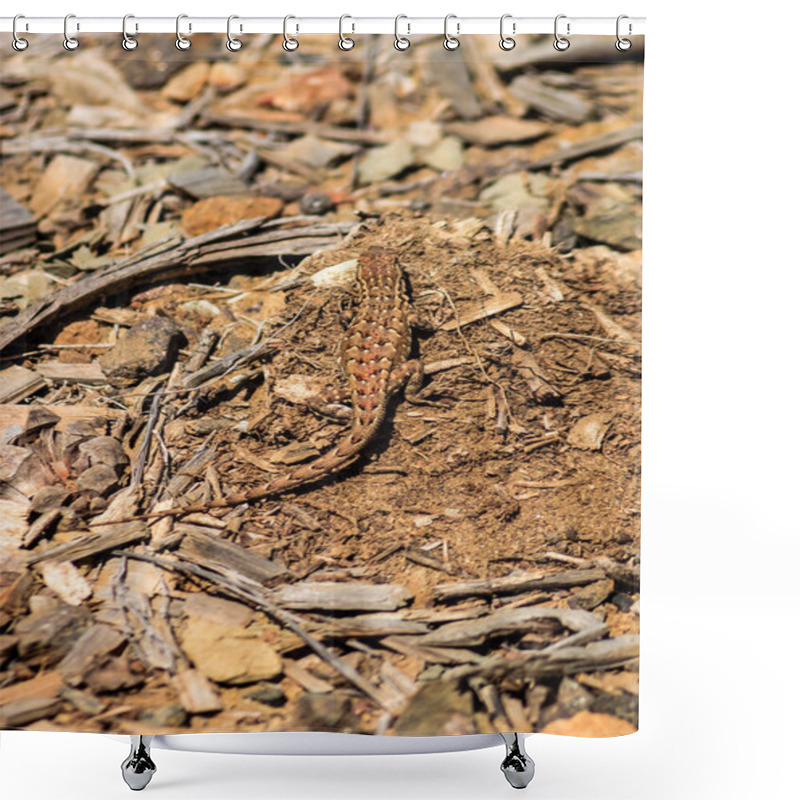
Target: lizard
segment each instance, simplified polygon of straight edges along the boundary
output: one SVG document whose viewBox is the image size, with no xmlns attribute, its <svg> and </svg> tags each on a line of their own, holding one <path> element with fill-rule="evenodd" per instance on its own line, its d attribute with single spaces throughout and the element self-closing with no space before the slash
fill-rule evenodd
<svg viewBox="0 0 800 800">
<path fill-rule="evenodd" d="M 347 381 L 344 387 L 320 395 L 312 406 L 321 409 L 349 399 L 352 407 L 352 422 L 348 432 L 338 444 L 314 460 L 272 480 L 260 487 L 201 504 L 149 512 L 129 519 L 143 519 L 182 515 L 235 506 L 268 498 L 337 474 L 358 460 L 366 447 L 372 442 L 385 418 L 389 401 L 403 387 L 407 398 L 413 402 L 420 391 L 424 375 L 421 360 L 410 358 L 412 346 L 412 327 L 418 322 L 407 291 L 405 275 L 395 251 L 372 246 L 359 257 L 356 270 L 357 295 L 355 308 L 340 346 L 340 359 Z"/>
</svg>

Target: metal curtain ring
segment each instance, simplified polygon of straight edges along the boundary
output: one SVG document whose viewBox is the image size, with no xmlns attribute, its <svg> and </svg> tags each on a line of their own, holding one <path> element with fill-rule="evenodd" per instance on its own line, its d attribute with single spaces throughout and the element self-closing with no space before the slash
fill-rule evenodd
<svg viewBox="0 0 800 800">
<path fill-rule="evenodd" d="M 457 15 L 453 14 L 449 14 L 445 17 L 444 24 L 444 36 L 443 45 L 446 50 L 451 51 L 457 50 L 461 43 L 457 37 L 449 34 L 448 27 L 449 21 L 452 19 L 457 19 Z M 458 34 L 460 29 L 460 23 L 456 22 L 456 34 Z"/>
<path fill-rule="evenodd" d="M 284 17 L 283 28 L 283 34 L 284 40 L 282 45 L 284 50 L 288 52 L 296 51 L 299 47 L 299 41 L 295 38 L 288 36 L 288 24 L 289 20 L 295 20 L 296 16 L 288 15 Z"/>
<path fill-rule="evenodd" d="M 513 50 L 516 44 L 515 40 L 510 36 L 506 36 L 504 33 L 504 24 L 506 19 L 512 19 L 512 14 L 503 14 L 500 20 L 500 39 L 499 46 L 502 50 L 507 51 Z M 512 33 L 516 33 L 516 26 L 515 22 L 512 22 Z"/>
<path fill-rule="evenodd" d="M 181 20 L 188 18 L 188 14 L 179 14 L 176 19 L 176 42 L 175 44 L 176 48 L 182 51 L 188 50 L 191 46 L 191 40 L 183 36 L 180 29 Z M 191 22 L 189 25 L 189 31 L 191 34 Z"/>
<path fill-rule="evenodd" d="M 135 34 L 132 36 L 127 33 L 127 24 L 129 19 L 135 19 L 134 15 L 130 14 L 126 14 L 123 18 L 122 27 L 122 38 L 121 45 L 124 50 L 129 51 L 133 51 L 138 45 L 138 41 Z M 138 31 L 138 24 L 136 24 L 134 29 Z"/>
<path fill-rule="evenodd" d="M 556 50 L 560 52 L 564 52 L 569 48 L 570 44 L 569 40 L 560 35 L 558 29 L 559 20 L 568 18 L 565 14 L 560 14 L 555 17 L 554 28 L 554 35 L 555 37 L 553 45 Z M 567 21 L 567 37 L 570 33 L 570 23 Z"/>
<path fill-rule="evenodd" d="M 339 40 L 338 45 L 341 50 L 348 51 L 354 48 L 355 44 L 354 39 L 344 36 L 343 31 L 343 24 L 346 19 L 352 20 L 353 19 L 350 15 L 346 14 L 340 17 L 339 22 Z M 352 32 L 354 32 L 355 25 L 352 22 Z"/>
<path fill-rule="evenodd" d="M 402 19 L 408 19 L 407 15 L 398 15 L 395 19 L 395 29 L 394 36 L 395 34 L 394 48 L 399 51 L 404 51 L 409 48 L 411 43 L 408 38 L 400 36 L 399 31 L 399 21 Z M 407 31 L 410 35 L 410 23 L 407 23 Z"/>
<path fill-rule="evenodd" d="M 243 43 L 240 39 L 234 38 L 231 31 L 231 25 L 232 21 L 240 18 L 235 15 L 228 16 L 227 27 L 227 36 L 226 47 L 229 51 L 236 52 L 242 49 Z M 240 33 L 242 29 L 240 25 Z"/>
<path fill-rule="evenodd" d="M 12 24 L 12 45 L 13 49 L 19 52 L 26 50 L 29 45 L 29 41 L 19 36 L 17 32 L 17 24 L 19 19 L 25 19 L 24 15 L 19 14 L 14 16 Z"/>
<path fill-rule="evenodd" d="M 69 35 L 68 28 L 69 20 L 75 18 L 76 14 L 67 14 L 64 19 L 64 36 L 63 47 L 68 51 L 73 51 L 77 49 L 79 45 L 79 41 L 75 38 Z M 76 31 L 79 30 L 79 25 L 76 23 Z"/>
<path fill-rule="evenodd" d="M 630 39 L 622 38 L 620 34 L 620 24 L 623 19 L 629 19 L 628 15 L 621 15 L 617 17 L 616 26 L 616 41 L 615 46 L 617 50 L 623 52 L 629 50 L 632 46 Z M 628 35 L 631 35 L 632 29 L 630 22 L 628 24 Z"/>
</svg>

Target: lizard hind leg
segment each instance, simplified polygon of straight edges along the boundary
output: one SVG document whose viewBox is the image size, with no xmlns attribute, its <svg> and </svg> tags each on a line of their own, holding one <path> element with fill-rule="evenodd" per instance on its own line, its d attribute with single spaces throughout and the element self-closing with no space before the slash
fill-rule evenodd
<svg viewBox="0 0 800 800">
<path fill-rule="evenodd" d="M 309 408 L 323 416 L 339 422 L 350 422 L 354 413 L 350 406 L 344 404 L 344 402 L 350 399 L 350 390 L 346 387 L 342 387 L 337 389 L 333 389 L 323 392 L 308 399 L 306 402 Z"/>
<path fill-rule="evenodd" d="M 391 395 L 404 386 L 405 398 L 412 404 L 425 402 L 421 396 L 421 392 L 424 379 L 424 373 L 422 363 L 418 358 L 406 362 L 390 373 L 387 392 Z"/>
</svg>

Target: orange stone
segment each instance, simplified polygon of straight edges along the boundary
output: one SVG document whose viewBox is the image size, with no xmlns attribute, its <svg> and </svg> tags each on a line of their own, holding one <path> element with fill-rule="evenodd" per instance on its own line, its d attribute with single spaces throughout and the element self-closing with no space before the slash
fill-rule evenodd
<svg viewBox="0 0 800 800">
<path fill-rule="evenodd" d="M 188 236 L 197 236 L 225 225 L 233 224 L 245 220 L 260 217 L 271 219 L 278 216 L 283 207 L 282 201 L 276 198 L 241 196 L 218 196 L 200 200 L 184 212 L 182 219 L 182 228 Z"/>
<path fill-rule="evenodd" d="M 627 721 L 610 715 L 586 711 L 582 711 L 569 718 L 555 720 L 542 728 L 541 733 L 599 738 L 620 736 L 635 733 L 638 729 Z"/>
</svg>

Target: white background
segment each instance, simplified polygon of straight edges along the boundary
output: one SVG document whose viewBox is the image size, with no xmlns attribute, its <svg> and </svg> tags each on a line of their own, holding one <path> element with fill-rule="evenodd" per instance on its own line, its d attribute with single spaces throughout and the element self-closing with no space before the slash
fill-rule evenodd
<svg viewBox="0 0 800 800">
<path fill-rule="evenodd" d="M 796 504 L 798 476 L 798 243 L 796 81 L 797 12 L 788 5 L 630 2 L 509 3 L 503 8 L 474 0 L 403 0 L 402 6 L 348 0 L 347 7 L 301 0 L 277 6 L 240 1 L 236 8 L 205 1 L 138 0 L 128 8 L 95 1 L 22 0 L 3 12 L 30 16 L 135 14 L 140 15 L 358 15 L 521 15 L 647 16 L 645 87 L 645 391 L 641 731 L 611 741 L 537 735 L 528 741 L 538 769 L 527 795 L 542 800 L 629 800 L 762 797 L 774 800 L 797 797 L 800 714 L 797 685 L 800 553 Z M 501 749 L 462 754 L 390 757 L 304 758 L 202 755 L 155 751 L 159 771 L 145 793 L 154 800 L 245 798 L 498 798 L 512 795 L 498 769 Z M 3 732 L 0 754 L 0 786 L 6 800 L 58 800 L 130 797 L 118 770 L 128 747 L 96 734 Z"/>
</svg>

